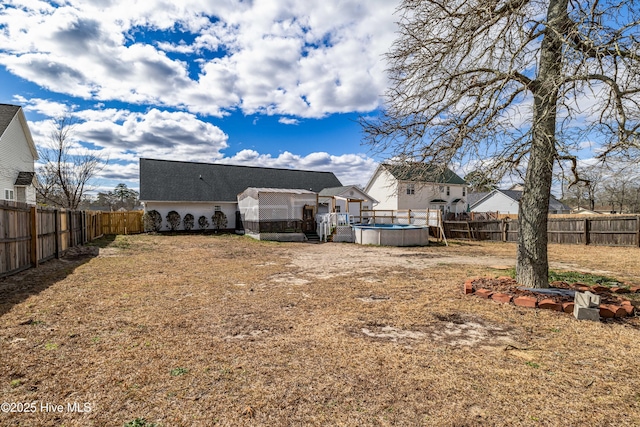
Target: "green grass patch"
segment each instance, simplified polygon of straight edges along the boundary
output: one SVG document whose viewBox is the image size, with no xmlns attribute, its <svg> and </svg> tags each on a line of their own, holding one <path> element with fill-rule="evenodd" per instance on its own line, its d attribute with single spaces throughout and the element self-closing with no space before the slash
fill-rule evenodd
<svg viewBox="0 0 640 427">
<path fill-rule="evenodd" d="M 171 370 L 170 373 L 171 376 L 178 376 L 183 375 L 189 372 L 189 371 L 187 368 L 179 367 Z"/>
<path fill-rule="evenodd" d="M 157 425 L 158 424 L 146 421 L 146 419 L 142 418 L 137 418 L 124 424 L 124 427 L 156 427 Z"/>
<path fill-rule="evenodd" d="M 625 285 L 617 279 L 605 276 L 573 271 L 559 271 L 549 270 L 549 282 L 562 281 L 569 283 L 582 283 L 591 286 L 597 285 L 609 287 L 625 287 Z M 505 270 L 505 274 L 515 279 L 516 275 L 515 268 Z"/>
</svg>

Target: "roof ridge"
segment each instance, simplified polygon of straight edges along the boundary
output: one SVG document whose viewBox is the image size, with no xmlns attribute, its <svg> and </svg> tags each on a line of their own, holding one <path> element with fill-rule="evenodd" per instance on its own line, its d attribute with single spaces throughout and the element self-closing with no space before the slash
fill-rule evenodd
<svg viewBox="0 0 640 427">
<path fill-rule="evenodd" d="M 142 158 L 142 157 L 138 160 L 148 160 L 162 162 L 167 162 L 188 164 L 192 164 L 210 166 L 226 166 L 242 168 L 262 169 L 279 170 L 294 171 L 316 173 L 328 173 L 333 174 L 333 171 L 321 171 L 301 169 L 289 168 L 282 168 L 270 167 L 247 165 L 241 165 L 222 163 L 213 163 L 190 161 L 185 161 L 165 159 L 160 159 Z"/>
</svg>

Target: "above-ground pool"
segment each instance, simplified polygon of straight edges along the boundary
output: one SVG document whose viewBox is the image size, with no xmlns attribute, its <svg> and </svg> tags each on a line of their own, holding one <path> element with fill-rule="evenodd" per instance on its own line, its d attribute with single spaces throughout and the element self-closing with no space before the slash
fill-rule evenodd
<svg viewBox="0 0 640 427">
<path fill-rule="evenodd" d="M 355 243 L 360 244 L 380 245 L 391 246 L 427 246 L 429 243 L 429 236 L 428 227 L 423 227 L 410 225 L 390 224 L 376 224 L 374 225 L 354 225 Z"/>
</svg>

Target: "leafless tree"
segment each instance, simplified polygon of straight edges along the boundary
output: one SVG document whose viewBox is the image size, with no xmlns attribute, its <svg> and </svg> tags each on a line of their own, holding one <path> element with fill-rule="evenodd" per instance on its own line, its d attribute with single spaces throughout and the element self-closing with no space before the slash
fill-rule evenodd
<svg viewBox="0 0 640 427">
<path fill-rule="evenodd" d="M 485 167 L 501 173 L 514 172 L 524 175 L 525 188 L 520 204 L 518 249 L 516 274 L 519 283 L 532 287 L 548 287 L 547 226 L 548 205 L 554 165 L 568 162 L 574 171 L 574 182 L 581 179 L 576 167 L 579 144 L 587 138 L 599 142 L 601 160 L 619 156 L 638 156 L 640 152 L 640 3 L 635 0 L 403 0 L 399 8 L 399 36 L 388 54 L 390 86 L 386 94 L 386 108 L 379 117 L 361 119 L 367 143 L 389 157 L 408 158 L 444 164 L 467 161 L 473 158 L 485 160 Z"/>
<path fill-rule="evenodd" d="M 594 210 L 601 189 L 607 174 L 613 173 L 612 169 L 599 164 L 591 165 L 578 166 L 569 176 L 564 173 L 560 174 L 563 188 L 563 200 L 584 207 L 586 202 L 589 209 Z M 575 180 L 575 175 L 580 176 L 579 180 Z"/>
<path fill-rule="evenodd" d="M 39 147 L 39 156 L 42 163 L 37 172 L 37 191 L 40 202 L 51 205 L 71 209 L 77 209 L 82 199 L 83 194 L 89 189 L 90 182 L 95 176 L 106 164 L 106 159 L 74 143 L 73 134 L 76 123 L 72 116 L 63 116 L 55 119 L 48 143 Z"/>
</svg>

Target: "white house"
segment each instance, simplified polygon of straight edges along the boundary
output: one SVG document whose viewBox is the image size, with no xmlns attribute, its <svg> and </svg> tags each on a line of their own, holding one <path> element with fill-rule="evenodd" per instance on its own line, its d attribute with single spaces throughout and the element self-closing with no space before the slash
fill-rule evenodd
<svg viewBox="0 0 640 427">
<path fill-rule="evenodd" d="M 34 179 L 35 173 L 34 164 L 38 157 L 37 150 L 21 106 L 0 104 L 0 200 L 4 200 L 32 204 L 36 204 L 36 193 L 34 185 Z"/>
<path fill-rule="evenodd" d="M 194 229 L 199 229 L 197 222 L 200 216 L 205 216 L 209 222 L 216 211 L 222 211 L 228 219 L 227 228 L 231 230 L 243 230 L 242 219 L 237 196 L 249 188 L 294 189 L 307 190 L 318 194 L 323 188 L 338 187 L 342 185 L 332 172 L 324 172 L 231 165 L 147 159 L 140 159 L 140 199 L 145 211 L 157 210 L 163 218 L 163 229 L 169 229 L 165 220 L 170 211 L 177 211 L 183 219 L 186 214 L 193 215 L 196 223 Z M 313 220 L 317 212 L 317 197 L 314 193 L 313 209 L 303 214 Z M 302 207 L 299 214 L 303 215 Z M 183 229 L 182 223 L 178 229 Z"/>
<path fill-rule="evenodd" d="M 467 211 L 467 183 L 450 169 L 440 169 L 424 163 L 416 163 L 390 164 L 380 164 L 369 181 L 364 192 L 379 202 L 372 208 L 376 210 L 439 209 L 443 214 L 450 213 L 459 213 Z"/>
<path fill-rule="evenodd" d="M 318 214 L 331 213 L 348 213 L 353 216 L 359 217 L 362 210 L 368 210 L 372 209 L 374 204 L 378 203 L 376 200 L 355 185 L 328 188 L 322 189 L 318 195 Z"/>
<path fill-rule="evenodd" d="M 523 192 L 519 190 L 506 190 L 496 189 L 487 193 L 482 193 L 480 197 L 471 204 L 470 210 L 474 212 L 498 212 L 502 214 L 518 214 L 519 210 L 519 200 L 521 199 Z M 549 213 L 554 214 L 567 214 L 571 211 L 570 207 L 557 200 L 552 196 L 550 196 L 549 205 Z M 477 199 L 472 196 L 471 199 Z"/>
</svg>

